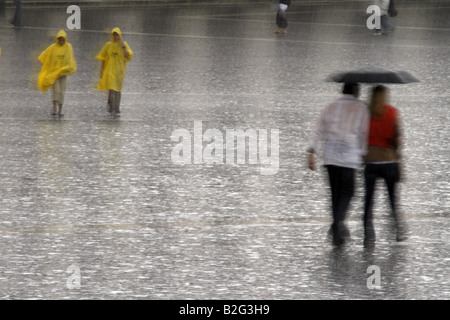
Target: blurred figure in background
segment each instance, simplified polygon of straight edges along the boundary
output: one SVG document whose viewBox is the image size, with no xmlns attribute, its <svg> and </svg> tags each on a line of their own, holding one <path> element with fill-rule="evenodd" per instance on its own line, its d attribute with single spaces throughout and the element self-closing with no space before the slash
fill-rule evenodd
<svg viewBox="0 0 450 320">
<path fill-rule="evenodd" d="M 67 42 L 67 35 L 65 31 L 61 29 L 56 36 L 56 42 L 47 48 L 38 58 L 38 59 L 43 65 L 38 78 L 38 86 L 44 93 L 51 87 L 53 87 L 53 110 L 52 115 L 63 116 L 62 111 L 67 83 L 67 77 L 77 71 L 77 67 L 71 44 Z"/>
<path fill-rule="evenodd" d="M 120 111 L 121 93 L 126 70 L 126 64 L 133 59 L 133 52 L 128 45 L 122 38 L 122 34 L 120 28 L 114 28 L 111 33 L 111 41 L 107 42 L 95 59 L 102 61 L 101 72 L 101 79 L 97 87 L 99 90 L 108 91 L 108 111 L 111 115 L 116 117 L 120 116 Z"/>
<path fill-rule="evenodd" d="M 362 164 L 362 157 L 366 154 L 369 113 L 366 104 L 359 100 L 359 83 L 345 83 L 343 90 L 343 96 L 339 99 L 332 102 L 323 110 L 308 147 L 308 165 L 311 170 L 315 170 L 315 154 L 318 149 L 319 142 L 323 141 L 324 145 L 323 149 L 324 165 L 327 169 L 331 191 L 332 214 L 333 220 L 330 230 L 333 240 L 333 244 L 337 246 L 344 244 L 346 238 L 350 236 L 349 232 L 344 222 L 348 208 L 354 193 L 355 177 L 355 169 L 360 168 Z"/>
<path fill-rule="evenodd" d="M 14 0 L 14 3 L 16 8 L 15 12 L 14 17 L 10 22 L 12 24 L 17 27 L 21 27 L 22 25 L 22 0 Z M 4 12 L 6 8 L 6 0 L 0 0 L 0 12 Z"/>
<path fill-rule="evenodd" d="M 287 25 L 288 27 L 286 12 L 291 2 L 290 0 L 280 0 L 279 2 L 277 14 L 276 19 L 276 23 L 278 27 L 277 31 L 275 32 L 278 34 L 286 34 L 287 32 Z"/>
<path fill-rule="evenodd" d="M 383 29 L 375 29 L 375 35 L 381 35 L 383 31 L 383 33 L 387 33 L 393 30 L 393 26 L 390 22 L 389 15 L 390 15 L 391 1 L 393 0 L 375 0 L 375 5 L 377 5 L 380 9 L 380 20 L 381 28 Z"/>
<path fill-rule="evenodd" d="M 365 237 L 364 241 L 367 246 L 375 241 L 375 232 L 373 224 L 373 200 L 376 182 L 378 178 L 383 179 L 386 185 L 393 215 L 396 223 L 397 231 L 397 241 L 402 241 L 406 239 L 404 223 L 400 218 L 397 207 L 396 186 L 400 179 L 400 174 L 399 161 L 401 157 L 399 151 L 401 144 L 401 136 L 399 122 L 399 115 L 398 110 L 388 104 L 388 90 L 386 86 L 379 85 L 373 88 L 369 107 L 371 116 L 370 120 L 368 144 L 368 152 L 364 159 L 365 165 L 365 194 L 364 221 Z"/>
</svg>

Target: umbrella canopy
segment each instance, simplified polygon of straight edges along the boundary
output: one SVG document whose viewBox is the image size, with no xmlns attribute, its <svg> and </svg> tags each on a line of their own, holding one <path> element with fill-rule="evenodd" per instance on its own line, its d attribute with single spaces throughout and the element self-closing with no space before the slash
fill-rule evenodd
<svg viewBox="0 0 450 320">
<path fill-rule="evenodd" d="M 418 80 L 407 72 L 390 70 L 382 68 L 376 67 L 364 67 L 359 69 L 336 73 L 329 77 L 328 81 L 344 83 L 354 82 L 361 83 L 395 83 L 402 84 L 414 82 L 418 82 Z"/>
</svg>

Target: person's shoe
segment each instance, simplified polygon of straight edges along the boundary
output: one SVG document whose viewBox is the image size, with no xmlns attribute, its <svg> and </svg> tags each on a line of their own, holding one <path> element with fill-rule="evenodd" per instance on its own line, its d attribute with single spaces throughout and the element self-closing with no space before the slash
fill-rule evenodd
<svg viewBox="0 0 450 320">
<path fill-rule="evenodd" d="M 376 241 L 375 236 L 367 236 L 367 234 L 364 238 L 363 244 L 365 248 L 370 247 L 376 246 L 375 245 Z"/>
<path fill-rule="evenodd" d="M 407 240 L 408 238 L 408 230 L 406 225 L 404 221 L 403 221 L 398 217 L 397 216 L 396 229 L 397 234 L 396 238 L 397 242 L 401 242 Z"/>
<path fill-rule="evenodd" d="M 340 228 L 339 232 L 341 237 L 345 239 L 349 239 L 351 238 L 349 229 L 348 229 L 346 225 L 342 223 L 339 228 Z"/>
<path fill-rule="evenodd" d="M 350 238 L 350 233 L 348 229 L 343 222 L 339 222 L 337 225 L 333 223 L 328 233 L 328 234 L 332 241 L 333 245 L 337 246 L 338 247 L 344 245 L 351 237 Z"/>
<path fill-rule="evenodd" d="M 60 113 L 56 114 L 59 116 L 57 117 L 64 117 L 64 114 Z"/>
<path fill-rule="evenodd" d="M 9 20 L 9 23 L 15 26 L 16 27 L 21 27 L 21 25 L 15 22 L 17 21 L 13 18 L 14 19 Z"/>
<path fill-rule="evenodd" d="M 348 237 L 344 237 L 338 234 L 333 234 L 333 237 L 332 242 L 334 246 L 339 247 L 344 245 L 350 238 Z"/>
<path fill-rule="evenodd" d="M 366 222 L 364 225 L 364 234 L 366 239 L 373 241 L 375 241 L 376 237 L 375 230 L 372 222 Z"/>
<path fill-rule="evenodd" d="M 403 229 L 405 228 L 398 228 L 397 231 L 396 241 L 398 242 L 402 242 L 407 240 L 408 238 L 407 232 Z"/>
<path fill-rule="evenodd" d="M 375 249 L 376 245 L 376 242 L 374 241 L 370 241 L 364 240 L 363 245 L 364 248 L 370 250 L 371 250 Z"/>
<path fill-rule="evenodd" d="M 376 241 L 376 235 L 374 227 L 371 221 L 369 222 L 365 222 L 364 225 L 364 247 L 373 247 Z"/>
</svg>

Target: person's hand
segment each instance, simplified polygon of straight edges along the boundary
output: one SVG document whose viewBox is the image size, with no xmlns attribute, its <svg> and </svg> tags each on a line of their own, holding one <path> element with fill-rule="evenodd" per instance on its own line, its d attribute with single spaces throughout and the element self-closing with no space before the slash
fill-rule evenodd
<svg viewBox="0 0 450 320">
<path fill-rule="evenodd" d="M 314 171 L 316 170 L 315 161 L 314 153 L 309 153 L 308 156 L 308 166 L 310 170 Z"/>
<path fill-rule="evenodd" d="M 119 39 L 121 40 L 119 42 L 122 47 L 126 46 L 125 45 L 125 43 L 123 39 Z"/>
</svg>

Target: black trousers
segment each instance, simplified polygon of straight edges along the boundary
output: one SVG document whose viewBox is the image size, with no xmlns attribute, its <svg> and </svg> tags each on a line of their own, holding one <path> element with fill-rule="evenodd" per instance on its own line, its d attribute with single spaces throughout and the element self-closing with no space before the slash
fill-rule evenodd
<svg viewBox="0 0 450 320">
<path fill-rule="evenodd" d="M 288 24 L 287 20 L 286 11 L 284 11 L 278 10 L 276 17 L 276 23 L 279 28 L 287 28 Z"/>
<path fill-rule="evenodd" d="M 379 178 L 384 180 L 388 192 L 391 209 L 397 226 L 399 226 L 399 222 L 397 208 L 396 185 L 399 181 L 400 176 L 400 172 L 398 163 L 387 163 L 383 164 L 366 164 L 364 172 L 365 180 L 365 195 L 364 216 L 365 236 L 371 238 L 375 237 L 372 223 L 373 215 L 373 200 L 376 182 Z"/>
<path fill-rule="evenodd" d="M 355 186 L 355 169 L 331 165 L 327 165 L 326 168 L 327 168 L 331 190 L 331 197 L 332 207 L 333 223 L 330 230 L 332 234 L 334 243 L 339 244 L 342 242 L 344 237 L 348 236 L 348 231 L 343 223 L 345 219 L 351 200 L 354 194 Z"/>
</svg>

